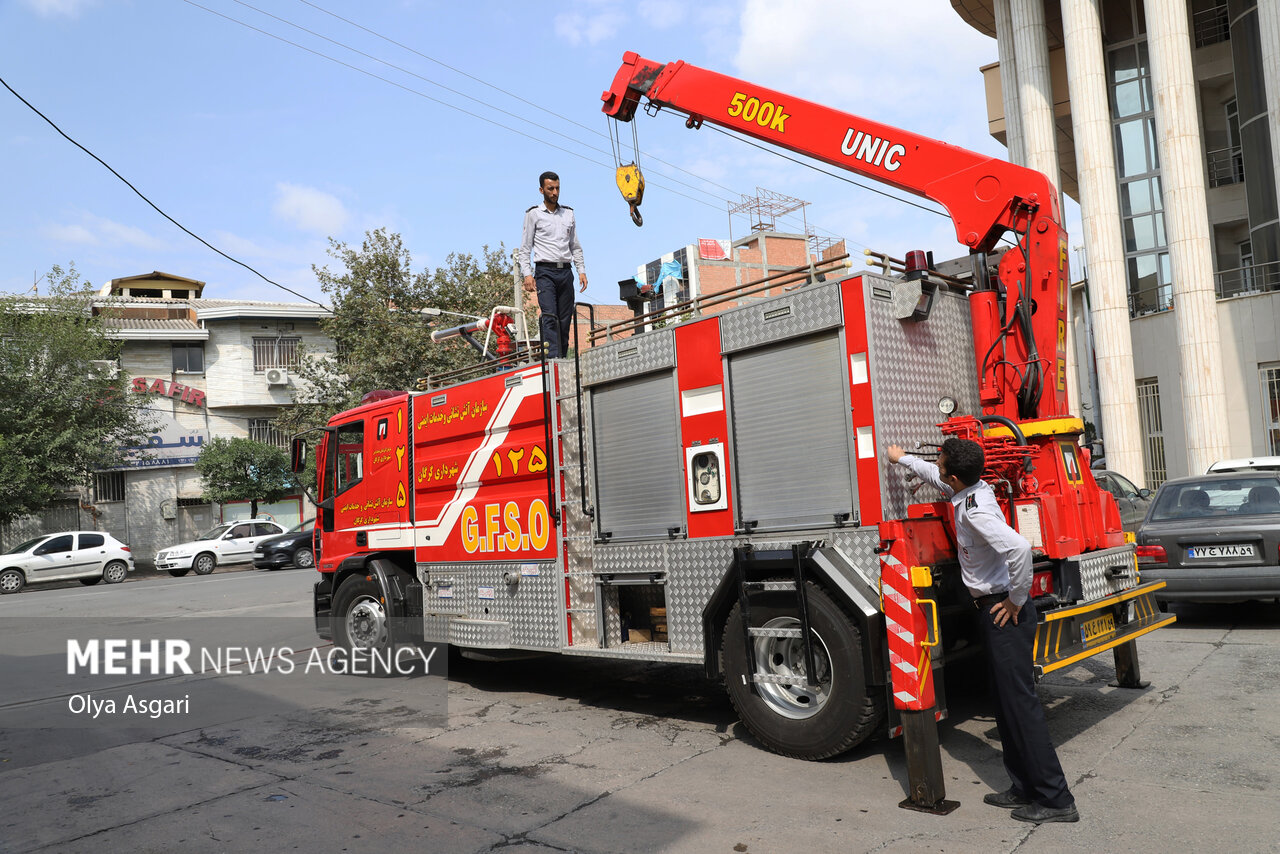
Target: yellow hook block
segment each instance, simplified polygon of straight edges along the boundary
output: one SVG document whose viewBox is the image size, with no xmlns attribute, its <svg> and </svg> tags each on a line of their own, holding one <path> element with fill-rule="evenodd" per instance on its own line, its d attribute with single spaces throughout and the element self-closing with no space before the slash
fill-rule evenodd
<svg viewBox="0 0 1280 854">
<path fill-rule="evenodd" d="M 637 226 L 642 225 L 642 218 L 638 209 L 643 199 L 644 185 L 644 179 L 638 165 L 633 163 L 616 167 L 616 183 L 623 197 L 630 205 L 631 217 Z"/>
</svg>

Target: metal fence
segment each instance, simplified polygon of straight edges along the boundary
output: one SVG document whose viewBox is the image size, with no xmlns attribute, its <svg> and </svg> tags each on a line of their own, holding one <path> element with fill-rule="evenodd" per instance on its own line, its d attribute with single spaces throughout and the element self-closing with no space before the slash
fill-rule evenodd
<svg viewBox="0 0 1280 854">
<path fill-rule="evenodd" d="M 1209 187 L 1214 188 L 1244 182 L 1244 168 L 1241 146 L 1235 146 L 1207 152 L 1208 178 Z"/>
<path fill-rule="evenodd" d="M 79 501 L 67 501 L 57 503 L 51 507 L 36 514 L 22 517 L 0 525 L 0 549 L 6 550 L 35 537 L 48 533 L 79 530 L 83 528 Z"/>
<path fill-rule="evenodd" d="M 1193 28 L 1196 47 L 1203 47 L 1230 39 L 1230 18 L 1227 4 L 1223 3 L 1211 8 L 1194 13 L 1193 18 Z"/>
<path fill-rule="evenodd" d="M 1128 296 L 1129 312 L 1131 318 L 1164 311 L 1171 309 L 1173 304 L 1173 294 L 1171 285 L 1160 285 L 1130 292 Z"/>
<path fill-rule="evenodd" d="M 1221 271 L 1215 274 L 1215 286 L 1216 294 L 1219 299 L 1236 296 L 1280 290 L 1280 261 L 1270 263 L 1249 265 Z"/>
</svg>

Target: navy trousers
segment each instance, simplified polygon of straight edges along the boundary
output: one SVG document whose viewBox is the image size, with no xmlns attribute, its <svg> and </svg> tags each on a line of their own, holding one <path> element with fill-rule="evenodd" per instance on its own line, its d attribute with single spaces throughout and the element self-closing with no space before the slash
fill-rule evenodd
<svg viewBox="0 0 1280 854">
<path fill-rule="evenodd" d="M 1037 618 L 1037 611 L 1029 598 L 1019 613 L 1017 626 L 1010 621 L 1001 627 L 995 625 L 992 615 L 982 610 L 979 619 L 984 631 L 993 690 L 996 696 L 996 721 L 1002 745 L 1004 763 L 1015 791 L 1041 805 L 1053 808 L 1064 808 L 1075 804 L 1050 737 L 1043 707 L 1036 693 L 1033 670 L 1033 648 Z"/>
<path fill-rule="evenodd" d="M 547 348 L 548 358 L 559 358 L 567 354 L 572 326 L 575 299 L 572 269 L 568 266 L 561 268 L 542 265 L 535 265 L 535 279 L 540 315 L 540 335 Z"/>
</svg>

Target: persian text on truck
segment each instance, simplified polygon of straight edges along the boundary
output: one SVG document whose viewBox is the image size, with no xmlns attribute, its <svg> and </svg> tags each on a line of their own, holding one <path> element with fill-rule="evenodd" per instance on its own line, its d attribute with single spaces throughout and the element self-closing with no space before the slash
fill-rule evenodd
<svg viewBox="0 0 1280 854">
<path fill-rule="evenodd" d="M 974 610 L 959 579 L 951 507 L 934 492 L 913 494 L 900 469 L 883 461 L 887 444 L 936 444 L 949 435 L 976 439 L 986 448 L 987 472 L 1012 522 L 1035 549 L 1033 596 L 1040 610 L 1035 665 L 1039 676 L 1111 648 L 1121 685 L 1139 684 L 1135 639 L 1174 620 L 1154 606 L 1155 584 L 1141 584 L 1112 496 L 1096 487 L 1066 395 L 1067 243 L 1055 188 L 1042 174 L 680 62 L 659 64 L 628 53 L 603 101 L 608 116 L 631 122 L 640 103 L 684 113 L 691 129 L 710 122 L 931 199 L 946 207 L 975 262 L 972 288 L 941 283 L 912 252 L 903 278 L 869 272 L 801 286 L 770 298 L 739 297 L 735 308 L 708 316 L 697 302 L 679 308 L 679 322 L 607 342 L 570 359 L 545 360 L 527 346 L 455 383 L 386 395 L 331 419 L 316 450 L 320 496 L 315 613 L 319 633 L 340 645 L 384 647 L 401 642 L 442 642 L 491 655 L 527 652 L 697 663 L 723 682 L 745 727 L 768 749 L 809 760 L 837 755 L 882 729 L 906 735 L 912 806 L 931 809 L 944 802 L 935 722 L 946 714 L 944 666 L 971 630 Z M 989 276 L 987 256 L 1005 234 L 1017 242 Z"/>
</svg>

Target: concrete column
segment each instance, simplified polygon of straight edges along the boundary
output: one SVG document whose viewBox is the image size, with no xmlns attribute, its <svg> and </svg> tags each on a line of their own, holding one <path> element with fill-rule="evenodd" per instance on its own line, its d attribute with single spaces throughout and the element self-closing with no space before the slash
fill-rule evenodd
<svg viewBox="0 0 1280 854">
<path fill-rule="evenodd" d="M 1169 252 L 1171 261 L 1182 392 L 1181 407 L 1185 427 L 1189 473 L 1203 473 L 1212 462 L 1227 456 L 1228 442 L 1223 362 L 1221 353 L 1202 153 L 1186 0 L 1145 0 L 1148 39 Z M 1166 389 L 1160 389 L 1169 413 L 1179 402 Z"/>
<path fill-rule="evenodd" d="M 1267 100 L 1272 161 L 1275 172 L 1275 185 L 1280 191 L 1280 3 L 1262 1 L 1257 7 L 1260 35 L 1263 71 Z"/>
<path fill-rule="evenodd" d="M 1043 0 L 1009 0 L 1018 83 L 1018 100 L 1021 111 L 1025 161 L 1021 164 L 1047 175 L 1056 189 L 1060 188 L 1061 180 L 1053 112 L 1054 101 L 1049 67 L 1047 35 Z M 1074 406 L 1078 405 L 1079 397 L 1074 343 L 1069 335 L 1066 346 L 1068 398 Z M 1067 301 L 1067 321 L 1070 328 L 1070 300 Z M 1059 209 L 1063 211 L 1061 194 L 1059 189 Z"/>
<path fill-rule="evenodd" d="M 1025 166 L 1026 161 L 1020 101 L 1018 95 L 1019 79 L 1017 73 L 1017 61 L 1015 52 L 1010 0 L 994 0 L 994 9 L 1004 115 L 1006 127 L 1006 144 L 1009 162 Z"/>
<path fill-rule="evenodd" d="M 1053 99 L 1048 58 L 1047 34 L 1043 4 L 1044 0 L 1011 0 L 1010 5 L 1018 82 L 1018 100 L 1021 110 L 1026 161 L 1024 165 L 1042 172 L 1048 176 L 1057 188 L 1060 184 L 1060 176 L 1053 116 Z"/>
<path fill-rule="evenodd" d="M 1092 323 L 1096 346 L 1098 394 L 1100 399 L 1099 429 L 1104 441 L 1108 467 L 1135 479 L 1139 486 L 1146 486 L 1127 297 L 1127 285 L 1116 174 L 1111 138 L 1112 130 L 1098 0 L 1061 0 L 1064 36 L 1084 240 L 1087 255 Z"/>
</svg>

